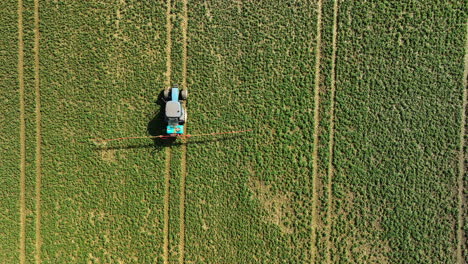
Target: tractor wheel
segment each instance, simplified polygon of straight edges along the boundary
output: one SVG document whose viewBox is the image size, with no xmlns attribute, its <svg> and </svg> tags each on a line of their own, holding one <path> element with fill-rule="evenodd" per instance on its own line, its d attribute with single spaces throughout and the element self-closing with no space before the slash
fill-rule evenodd
<svg viewBox="0 0 468 264">
<path fill-rule="evenodd" d="M 184 125 L 187 121 L 187 113 L 188 112 L 184 111 L 183 118 L 182 116 L 179 120 L 179 124 L 181 125 Z"/>
<path fill-rule="evenodd" d="M 186 100 L 188 96 L 188 91 L 185 89 L 181 91 L 181 98 L 182 100 Z"/>
<path fill-rule="evenodd" d="M 169 89 L 165 89 L 164 92 L 164 98 L 165 100 L 169 100 L 170 90 Z"/>
</svg>

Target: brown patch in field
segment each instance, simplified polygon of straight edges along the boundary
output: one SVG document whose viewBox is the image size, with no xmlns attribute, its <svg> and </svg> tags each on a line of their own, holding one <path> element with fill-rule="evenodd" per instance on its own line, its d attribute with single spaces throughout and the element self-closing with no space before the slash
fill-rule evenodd
<svg viewBox="0 0 468 264">
<path fill-rule="evenodd" d="M 202 219 L 202 228 L 205 232 L 206 231 L 210 228 L 209 227 L 206 223 L 204 219 Z"/>
<path fill-rule="evenodd" d="M 96 211 L 91 211 L 89 214 L 88 219 L 89 223 L 93 226 L 95 226 L 95 219 L 94 219 L 96 215 L 95 212 Z"/>
<path fill-rule="evenodd" d="M 125 6 L 125 1 L 123 0 L 121 0 L 119 4 L 119 9 L 118 7 L 116 10 L 116 17 L 115 24 L 117 31 L 118 32 L 120 33 L 121 32 L 120 27 L 120 22 L 122 19 L 121 8 L 120 6 Z"/>
<path fill-rule="evenodd" d="M 350 241 L 350 245 L 352 249 L 350 249 L 350 253 L 352 257 L 356 263 L 383 263 L 381 264 L 391 263 L 387 257 L 386 254 L 391 251 L 388 241 L 385 241 L 378 239 L 373 238 L 370 234 L 365 233 L 361 233 L 356 237 L 354 241 Z M 375 228 L 373 226 L 369 228 Z"/>
<path fill-rule="evenodd" d="M 101 156 L 102 160 L 110 162 L 114 162 L 116 161 L 115 152 L 116 154 L 116 149 L 102 149 L 101 152 Z"/>
<path fill-rule="evenodd" d="M 255 197 L 260 203 L 267 213 L 266 221 L 274 224 L 278 226 L 283 233 L 287 234 L 291 234 L 294 232 L 293 228 L 289 227 L 285 224 L 286 214 L 290 214 L 293 213 L 293 208 L 291 207 L 291 203 L 290 194 L 284 193 L 278 193 L 274 194 L 271 190 L 271 186 L 266 185 L 264 182 L 254 178 L 251 178 L 249 185 L 250 188 L 253 192 Z"/>
<path fill-rule="evenodd" d="M 207 17 L 209 22 L 211 22 L 213 18 L 212 14 L 211 13 L 211 8 L 209 6 L 208 2 L 205 0 L 204 3 L 205 8 L 206 12 L 206 17 Z"/>
<path fill-rule="evenodd" d="M 354 220 L 350 220 L 349 216 L 351 213 L 356 214 L 355 209 L 356 209 L 354 201 L 356 196 L 353 192 L 348 192 L 343 200 L 343 204 L 334 212 L 332 214 L 332 219 L 341 216 L 349 220 L 348 224 L 349 230 L 346 231 L 347 234 L 339 237 L 338 240 L 345 241 L 346 243 L 345 252 L 346 259 L 354 263 L 391 263 L 387 256 L 391 250 L 388 241 L 382 239 L 377 236 L 376 235 L 366 231 L 353 229 L 354 224 Z M 380 218 L 369 223 L 368 229 L 379 232 L 383 232 Z M 336 248 L 331 243 L 330 251 L 331 255 L 330 260 L 337 261 L 337 259 L 333 256 L 332 252 L 336 252 Z M 361 218 L 365 216 L 359 214 L 356 216 Z"/>
<path fill-rule="evenodd" d="M 241 14 L 242 12 L 242 0 L 234 0 L 234 4 L 235 3 L 237 8 L 238 14 Z"/>
<path fill-rule="evenodd" d="M 88 257 L 87 263 L 89 264 L 100 263 L 100 258 L 96 257 L 91 253 L 90 254 L 89 252 Z"/>
<path fill-rule="evenodd" d="M 108 142 L 103 141 L 105 140 L 101 138 L 96 138 L 89 140 L 96 146 L 101 147 L 105 147 L 107 143 Z"/>
</svg>

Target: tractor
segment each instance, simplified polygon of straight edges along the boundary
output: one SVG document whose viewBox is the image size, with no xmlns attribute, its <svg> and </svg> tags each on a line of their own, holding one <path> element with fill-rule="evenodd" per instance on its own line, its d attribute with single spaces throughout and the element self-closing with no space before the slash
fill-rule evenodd
<svg viewBox="0 0 468 264">
<path fill-rule="evenodd" d="M 187 98 L 188 93 L 186 89 L 180 90 L 176 84 L 173 87 L 164 91 L 163 98 L 166 103 L 165 108 L 165 120 L 167 123 L 166 133 L 171 136 L 176 136 L 184 134 L 184 125 L 187 120 L 187 113 L 184 107 L 183 103 Z"/>
</svg>

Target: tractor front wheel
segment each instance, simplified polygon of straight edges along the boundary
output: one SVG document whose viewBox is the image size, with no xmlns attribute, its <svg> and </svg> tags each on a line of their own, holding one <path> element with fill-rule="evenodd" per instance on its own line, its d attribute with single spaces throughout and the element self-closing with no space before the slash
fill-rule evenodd
<svg viewBox="0 0 468 264">
<path fill-rule="evenodd" d="M 181 98 L 182 100 L 186 100 L 188 96 L 188 91 L 185 89 L 181 91 Z"/>
<path fill-rule="evenodd" d="M 169 100 L 170 90 L 169 89 L 165 89 L 163 95 L 165 100 Z"/>
</svg>

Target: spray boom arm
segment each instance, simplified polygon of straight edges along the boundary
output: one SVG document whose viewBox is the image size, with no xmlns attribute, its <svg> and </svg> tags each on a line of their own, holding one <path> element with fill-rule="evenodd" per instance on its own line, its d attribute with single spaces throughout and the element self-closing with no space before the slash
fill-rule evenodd
<svg viewBox="0 0 468 264">
<path fill-rule="evenodd" d="M 125 137 L 116 138 L 108 139 L 95 139 L 92 141 L 102 143 L 112 141 L 126 140 L 135 139 L 141 139 L 146 138 L 151 139 L 162 138 L 160 139 L 181 138 L 186 138 L 204 136 L 212 136 L 226 134 L 233 134 L 254 131 L 251 129 L 247 130 L 234 131 L 224 132 L 218 132 L 202 134 L 194 134 L 196 135 L 185 134 L 179 135 L 181 134 L 171 135 L 167 135 L 147 136 Z"/>
</svg>

